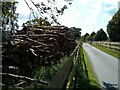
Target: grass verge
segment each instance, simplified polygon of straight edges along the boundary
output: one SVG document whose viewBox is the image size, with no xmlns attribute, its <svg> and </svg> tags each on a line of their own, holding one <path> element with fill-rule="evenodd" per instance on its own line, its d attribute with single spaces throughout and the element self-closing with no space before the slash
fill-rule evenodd
<svg viewBox="0 0 120 90">
<path fill-rule="evenodd" d="M 93 44 L 91 45 L 103 51 L 104 52 L 105 52 L 115 57 L 120 59 L 120 52 L 117 52 L 117 53 L 110 50 L 106 48 L 96 44 Z"/>
<path fill-rule="evenodd" d="M 87 55 L 84 49 L 83 50 L 84 58 L 86 65 L 88 73 L 89 81 L 89 83 L 91 88 L 96 88 L 100 89 L 100 86 L 98 81 L 97 78 L 94 73 L 91 65 L 89 60 L 88 59 Z"/>
<path fill-rule="evenodd" d="M 81 90 L 101 90 L 99 83 L 93 71 L 89 61 L 88 60 L 87 54 L 86 53 L 84 49 L 82 47 L 81 49 L 80 56 L 77 61 L 75 75 L 76 80 L 75 78 L 75 84 L 74 89 L 78 89 L 79 88 Z"/>
</svg>

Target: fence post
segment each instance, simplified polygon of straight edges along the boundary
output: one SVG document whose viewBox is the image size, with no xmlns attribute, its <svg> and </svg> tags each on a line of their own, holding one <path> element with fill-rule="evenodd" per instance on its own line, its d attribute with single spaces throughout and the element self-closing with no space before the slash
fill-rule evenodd
<svg viewBox="0 0 120 90">
<path fill-rule="evenodd" d="M 51 82 L 47 87 L 46 89 L 58 89 L 56 88 L 62 89 L 64 85 L 65 81 L 66 81 L 69 74 L 70 71 L 71 73 L 71 67 L 74 72 L 74 67 L 73 69 L 74 65 L 74 61 L 73 63 L 74 58 L 76 55 L 78 49 L 80 45 L 79 43 L 76 48 L 75 48 L 73 52 L 65 63 L 62 68 L 59 69 L 57 73 L 51 81 Z"/>
</svg>

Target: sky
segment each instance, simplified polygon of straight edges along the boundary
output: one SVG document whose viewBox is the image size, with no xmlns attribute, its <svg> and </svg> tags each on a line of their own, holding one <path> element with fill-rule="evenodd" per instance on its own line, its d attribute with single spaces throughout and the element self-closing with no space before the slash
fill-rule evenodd
<svg viewBox="0 0 120 90">
<path fill-rule="evenodd" d="M 68 27 L 72 27 L 81 28 L 82 30 L 82 35 L 86 34 L 84 33 L 89 33 L 89 34 L 93 32 L 93 31 L 96 32 L 102 28 L 106 33 L 106 27 L 108 23 L 112 18 L 113 15 L 117 12 L 118 8 L 118 4 L 119 0 L 73 0 L 71 5 L 68 6 L 68 10 L 67 8 L 62 16 L 59 16 L 58 20 L 61 24 L 66 26 Z M 18 23 L 21 27 L 22 23 L 23 23 L 27 21 L 28 20 L 29 20 L 30 11 L 25 2 L 23 1 L 25 0 L 15 0 L 19 2 L 17 7 L 17 11 L 15 12 L 19 13 Z M 56 0 L 58 7 L 60 7 L 65 3 L 64 0 Z M 32 0 L 36 3 L 40 2 L 38 1 L 44 1 L 42 0 Z M 33 7 L 35 6 L 31 6 L 33 5 L 31 4 L 30 3 L 31 7 Z M 30 0 L 26 0 L 28 1 Z M 43 0 L 45 1 L 47 0 Z"/>
</svg>

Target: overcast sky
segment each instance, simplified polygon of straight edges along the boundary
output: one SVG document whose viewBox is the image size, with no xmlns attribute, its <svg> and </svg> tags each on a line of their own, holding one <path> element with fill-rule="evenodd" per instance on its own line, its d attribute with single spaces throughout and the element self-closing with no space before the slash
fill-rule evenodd
<svg viewBox="0 0 120 90">
<path fill-rule="evenodd" d="M 86 34 L 84 33 L 89 33 L 89 34 L 94 31 L 96 32 L 102 28 L 103 28 L 105 32 L 106 31 L 106 27 L 108 23 L 111 19 L 113 15 L 117 12 L 118 8 L 118 4 L 119 0 L 73 0 L 72 3 L 72 5 L 68 6 L 68 9 L 66 9 L 63 15 L 58 18 L 60 19 L 58 19 L 61 24 L 69 27 L 74 27 L 81 28 L 82 30 L 82 35 Z M 19 2 L 18 5 L 17 9 L 17 13 L 19 13 L 18 23 L 21 27 L 22 23 L 23 23 L 27 21 L 28 20 L 29 20 L 30 11 L 25 2 L 23 1 L 25 0 L 15 0 Z M 64 0 L 55 0 L 58 1 L 58 6 L 62 6 L 64 2 L 62 1 Z M 32 0 L 36 3 L 42 0 Z M 30 0 L 26 0 L 28 1 Z M 31 5 L 32 7 L 32 4 Z"/>
</svg>

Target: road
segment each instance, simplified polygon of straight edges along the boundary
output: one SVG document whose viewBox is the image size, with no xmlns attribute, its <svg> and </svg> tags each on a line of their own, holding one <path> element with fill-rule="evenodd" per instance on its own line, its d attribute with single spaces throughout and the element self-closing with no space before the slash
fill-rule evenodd
<svg viewBox="0 0 120 90">
<path fill-rule="evenodd" d="M 118 89 L 118 59 L 98 49 L 86 43 L 85 44 L 84 42 L 83 47 L 86 52 L 91 64 L 95 74 L 96 74 L 98 80 L 103 90 L 109 90 L 113 89 L 111 90 L 116 90 L 117 87 Z"/>
</svg>

